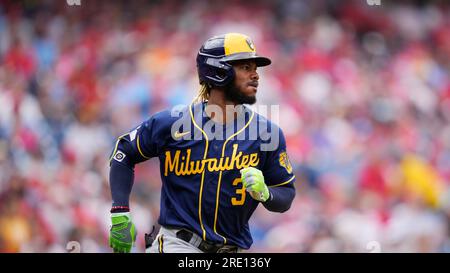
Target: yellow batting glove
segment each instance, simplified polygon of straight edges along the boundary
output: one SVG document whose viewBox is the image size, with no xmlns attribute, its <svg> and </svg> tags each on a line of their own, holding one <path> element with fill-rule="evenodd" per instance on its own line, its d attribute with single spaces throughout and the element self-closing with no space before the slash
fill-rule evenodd
<svg viewBox="0 0 450 273">
<path fill-rule="evenodd" d="M 113 250 L 115 252 L 129 253 L 136 240 L 136 234 L 137 234 L 135 226 L 133 223 L 129 211 L 124 213 L 111 213 L 111 220 L 112 224 L 110 229 L 109 242 L 110 246 Z"/>
<path fill-rule="evenodd" d="M 260 170 L 253 167 L 248 167 L 240 170 L 241 175 L 241 179 L 245 188 L 247 192 L 249 192 L 253 199 L 263 202 L 267 201 L 270 196 L 269 190 L 267 186 L 264 181 L 264 176 Z"/>
</svg>

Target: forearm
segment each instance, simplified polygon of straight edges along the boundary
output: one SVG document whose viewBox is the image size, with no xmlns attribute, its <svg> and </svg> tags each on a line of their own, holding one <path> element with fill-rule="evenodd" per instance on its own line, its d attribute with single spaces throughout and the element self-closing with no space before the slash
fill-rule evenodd
<svg viewBox="0 0 450 273">
<path fill-rule="evenodd" d="M 112 204 L 113 208 L 112 211 L 117 212 L 121 212 L 128 211 L 129 203 L 129 199 L 133 184 L 134 178 L 134 168 L 120 163 L 113 160 L 111 164 L 109 177 L 111 193 L 113 202 Z"/>
<path fill-rule="evenodd" d="M 290 207 L 295 196 L 295 188 L 292 186 L 288 187 L 279 187 L 269 188 L 270 195 L 269 199 L 265 202 L 263 202 L 264 207 L 270 211 L 277 212 L 283 212 L 287 211 Z"/>
</svg>

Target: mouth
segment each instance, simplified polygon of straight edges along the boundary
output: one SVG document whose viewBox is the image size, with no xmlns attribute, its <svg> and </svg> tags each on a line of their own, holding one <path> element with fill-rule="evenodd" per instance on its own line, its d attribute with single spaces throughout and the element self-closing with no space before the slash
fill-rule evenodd
<svg viewBox="0 0 450 273">
<path fill-rule="evenodd" d="M 251 82 L 247 85 L 254 88 L 255 90 L 256 92 L 259 84 L 258 83 L 258 82 Z"/>
</svg>

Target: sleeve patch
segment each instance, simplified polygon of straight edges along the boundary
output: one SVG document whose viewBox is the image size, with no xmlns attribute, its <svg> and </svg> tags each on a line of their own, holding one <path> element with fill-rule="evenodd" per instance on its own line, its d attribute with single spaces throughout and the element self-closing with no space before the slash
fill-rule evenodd
<svg viewBox="0 0 450 273">
<path fill-rule="evenodd" d="M 287 154 L 285 151 L 279 154 L 279 162 L 280 166 L 281 166 L 286 169 L 286 171 L 290 174 L 292 174 L 292 167 Z"/>
<path fill-rule="evenodd" d="M 117 151 L 115 155 L 114 154 L 114 159 L 119 162 L 122 162 L 126 155 L 121 151 Z"/>
</svg>

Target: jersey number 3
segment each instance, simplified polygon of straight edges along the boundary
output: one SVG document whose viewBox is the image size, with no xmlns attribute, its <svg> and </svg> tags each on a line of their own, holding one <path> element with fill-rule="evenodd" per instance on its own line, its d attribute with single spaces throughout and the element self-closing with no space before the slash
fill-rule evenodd
<svg viewBox="0 0 450 273">
<path fill-rule="evenodd" d="M 231 200 L 232 205 L 237 206 L 243 205 L 245 201 L 246 196 L 246 192 L 243 184 L 241 178 L 237 178 L 232 182 L 233 186 L 238 186 L 236 185 L 241 184 L 241 187 L 236 189 L 236 194 L 239 195 L 239 199 L 234 197 Z"/>
</svg>

